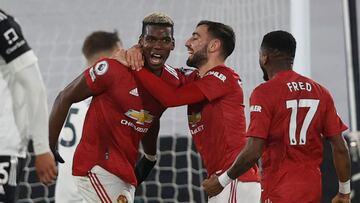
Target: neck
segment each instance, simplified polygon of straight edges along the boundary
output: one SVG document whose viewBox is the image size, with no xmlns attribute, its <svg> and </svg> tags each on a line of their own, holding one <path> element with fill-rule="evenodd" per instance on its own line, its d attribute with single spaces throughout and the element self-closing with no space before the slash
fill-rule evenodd
<svg viewBox="0 0 360 203">
<path fill-rule="evenodd" d="M 292 70 L 292 67 L 284 67 L 278 66 L 275 66 L 268 68 L 267 72 L 269 79 L 271 79 L 278 73 L 282 71 L 291 70 Z"/>
<path fill-rule="evenodd" d="M 162 72 L 162 68 L 160 68 L 153 70 L 154 69 L 149 69 L 151 72 L 157 76 L 160 76 Z"/>
<path fill-rule="evenodd" d="M 199 72 L 199 76 L 202 77 L 210 70 L 220 65 L 224 65 L 224 62 L 226 62 L 222 59 L 217 58 L 213 58 L 209 57 L 207 63 L 206 63 L 202 65 L 198 68 Z"/>
<path fill-rule="evenodd" d="M 164 66 L 163 64 L 160 68 L 156 67 L 153 67 L 149 66 L 145 61 L 144 68 L 145 66 L 147 70 L 148 70 L 157 76 L 160 76 L 162 72 L 162 67 Z"/>
</svg>

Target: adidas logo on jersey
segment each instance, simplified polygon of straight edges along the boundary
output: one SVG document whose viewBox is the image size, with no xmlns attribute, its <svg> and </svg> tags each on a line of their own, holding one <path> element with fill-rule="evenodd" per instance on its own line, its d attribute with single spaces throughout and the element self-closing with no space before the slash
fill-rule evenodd
<svg viewBox="0 0 360 203">
<path fill-rule="evenodd" d="M 137 88 L 132 89 L 129 93 L 130 94 L 134 96 L 139 96 Z"/>
</svg>

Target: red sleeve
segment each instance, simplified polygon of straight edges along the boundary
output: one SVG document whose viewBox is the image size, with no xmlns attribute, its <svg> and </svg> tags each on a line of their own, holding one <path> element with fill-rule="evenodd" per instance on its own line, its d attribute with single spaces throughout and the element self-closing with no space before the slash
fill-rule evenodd
<svg viewBox="0 0 360 203">
<path fill-rule="evenodd" d="M 249 127 L 247 133 L 246 132 L 247 137 L 255 137 L 267 139 L 269 133 L 268 132 L 270 128 L 271 116 L 271 108 L 268 102 L 267 103 L 268 97 L 267 95 L 263 93 L 260 88 L 256 88 L 253 92 L 250 98 L 250 122 Z"/>
<path fill-rule="evenodd" d="M 100 94 L 110 87 L 114 78 L 115 73 L 116 75 L 116 70 L 118 63 L 115 61 L 108 59 L 102 59 L 94 64 L 94 65 L 84 71 L 84 75 L 88 86 L 94 93 L 96 95 Z"/>
<path fill-rule="evenodd" d="M 192 83 L 183 86 L 178 88 L 171 86 L 144 68 L 139 71 L 135 71 L 135 75 L 142 83 L 147 90 L 166 107 L 179 106 L 189 104 L 196 103 L 206 99 L 204 95 L 198 87 Z"/>
<path fill-rule="evenodd" d="M 326 92 L 325 97 L 326 95 L 326 114 L 325 118 L 323 131 L 322 134 L 327 137 L 329 137 L 341 134 L 344 131 L 349 128 L 342 122 L 342 121 L 340 117 L 338 115 L 335 106 L 334 102 L 330 94 L 331 93 Z"/>
<path fill-rule="evenodd" d="M 212 101 L 225 95 L 233 91 L 234 85 L 234 80 L 233 73 L 226 68 L 224 67 L 218 67 L 220 68 L 215 68 L 211 70 L 200 80 L 194 82 L 197 87 L 199 88 L 209 101 Z"/>
</svg>

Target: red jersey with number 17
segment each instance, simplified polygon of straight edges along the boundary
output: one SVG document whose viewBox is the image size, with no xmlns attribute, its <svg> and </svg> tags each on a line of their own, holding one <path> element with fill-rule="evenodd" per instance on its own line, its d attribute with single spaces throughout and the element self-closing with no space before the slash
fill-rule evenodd
<svg viewBox="0 0 360 203">
<path fill-rule="evenodd" d="M 74 156 L 73 175 L 78 176 L 86 176 L 88 172 L 93 166 L 98 165 L 115 175 L 119 176 L 122 180 L 133 185 L 137 185 L 134 168 L 138 155 L 139 142 L 151 126 L 154 119 L 159 119 L 165 108 L 147 92 L 140 82 L 135 79 L 131 70 L 121 64 L 115 60 L 109 59 L 103 59 L 85 71 L 84 75 L 89 88 L 93 91 L 94 95 L 87 113 L 84 124 L 82 137 Z M 176 86 L 181 85 L 176 71 L 168 66 L 163 68 L 161 78 L 165 81 L 172 85 Z"/>
<path fill-rule="evenodd" d="M 196 147 L 200 154 L 209 175 L 216 174 L 218 175 L 226 171 L 232 164 L 240 152 L 244 147 L 246 143 L 246 139 L 245 134 L 246 126 L 243 101 L 243 92 L 240 83 L 240 77 L 231 69 L 224 66 L 217 66 L 206 73 L 204 77 L 200 78 L 197 71 L 188 76 L 188 82 L 193 82 L 203 93 L 206 96 L 207 100 L 200 103 L 188 105 L 188 121 L 190 130 Z M 241 181 L 250 182 L 259 181 L 258 169 L 255 165 L 239 178 Z"/>
<path fill-rule="evenodd" d="M 291 70 L 279 72 L 269 81 L 258 86 L 253 92 L 250 99 L 250 125 L 246 136 L 262 138 L 266 140 L 266 144 L 262 158 L 263 174 L 262 182 L 263 188 L 263 200 L 269 200 L 273 202 L 320 202 L 321 194 L 321 180 L 320 165 L 322 161 L 323 150 L 322 137 L 329 137 L 338 135 L 347 129 L 337 114 L 332 97 L 326 89 L 314 81 Z"/>
</svg>

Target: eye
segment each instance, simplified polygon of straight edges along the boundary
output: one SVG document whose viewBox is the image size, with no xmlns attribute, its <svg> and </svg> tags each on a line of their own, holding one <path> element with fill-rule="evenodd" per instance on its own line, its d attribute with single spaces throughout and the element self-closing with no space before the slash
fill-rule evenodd
<svg viewBox="0 0 360 203">
<path fill-rule="evenodd" d="M 163 43 L 170 43 L 172 41 L 171 38 L 166 38 L 162 39 Z"/>
<path fill-rule="evenodd" d="M 191 39 L 193 41 L 200 39 L 196 36 L 192 36 Z"/>
<path fill-rule="evenodd" d="M 155 38 L 153 37 L 147 37 L 146 36 L 145 41 L 150 43 L 155 42 Z"/>
</svg>

